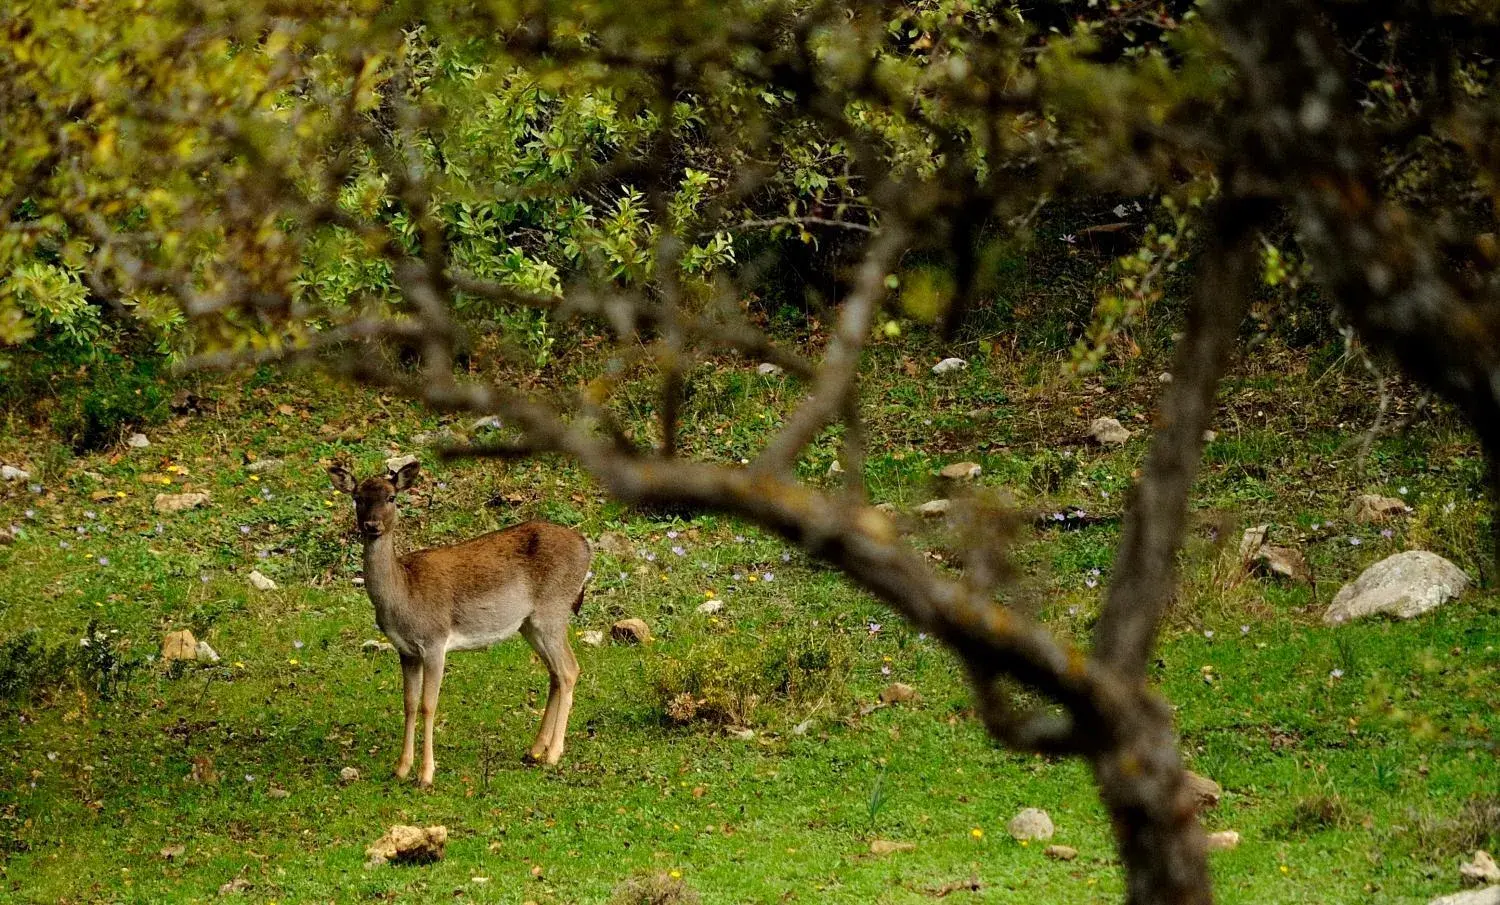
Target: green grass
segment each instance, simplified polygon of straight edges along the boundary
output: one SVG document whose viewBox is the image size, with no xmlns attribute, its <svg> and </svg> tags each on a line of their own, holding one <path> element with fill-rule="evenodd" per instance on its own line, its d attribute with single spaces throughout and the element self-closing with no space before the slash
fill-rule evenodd
<svg viewBox="0 0 1500 905">
<path fill-rule="evenodd" d="M 521 641 L 451 659 L 440 711 L 437 788 L 427 794 L 391 778 L 401 727 L 397 660 L 360 651 L 375 631 L 343 500 L 328 487 L 323 467 L 342 456 L 368 470 L 440 422 L 402 402 L 308 378 L 207 385 L 219 408 L 153 430 L 151 447 L 69 459 L 45 433 L 7 431 L 0 458 L 33 462 L 43 492 L 0 487 L 0 524 L 19 524 L 21 539 L 0 551 L 0 644 L 34 629 L 39 642 L 75 653 L 91 622 L 106 635 L 88 649 L 138 663 L 104 699 L 72 678 L 0 707 L 0 901 L 28 902 L 205 902 L 236 875 L 253 882 L 244 902 L 362 901 L 602 902 L 625 876 L 676 870 L 710 902 L 925 902 L 942 885 L 976 876 L 985 887 L 953 900 L 1083 903 L 1119 900 L 1122 885 L 1107 823 L 1082 765 L 997 751 L 977 724 L 953 659 L 839 578 L 767 535 L 723 517 L 645 516 L 608 502 L 566 462 L 440 464 L 423 451 L 428 473 L 402 510 L 407 543 L 439 544 L 536 515 L 625 534 L 655 558 L 621 562 L 601 553 L 578 629 L 603 629 L 623 614 L 646 618 L 659 639 L 648 647 L 577 647 L 583 671 L 564 764 L 552 770 L 521 765 L 545 699 L 546 677 Z M 1267 383 L 1259 370 L 1232 380 L 1198 496 L 1184 591 L 1166 631 L 1155 678 L 1178 707 L 1185 756 L 1228 790 L 1206 825 L 1241 832 L 1241 848 L 1212 857 L 1222 902 L 1413 902 L 1456 889 L 1458 858 L 1500 840 L 1494 688 L 1500 677 L 1500 601 L 1484 590 L 1415 622 L 1323 628 L 1318 616 L 1337 585 L 1380 556 L 1421 544 L 1478 573 L 1486 529 L 1475 446 L 1443 416 L 1377 445 L 1362 475 L 1348 447 L 1357 374 Z M 886 346 L 871 366 L 871 480 L 877 499 L 918 504 L 935 491 L 935 470 L 962 457 L 985 465 L 984 482 L 1043 512 L 1068 505 L 1118 515 L 1144 451 L 1155 370 L 1105 391 L 1052 381 L 1053 363 L 980 361 L 954 381 L 931 380 L 919 354 Z M 749 675 L 831 636 L 834 674 L 759 701 L 747 718 L 757 735 L 743 742 L 710 723 L 668 724 L 659 691 L 675 668 L 711 652 Z M 1094 619 L 1119 526 L 1107 523 L 1081 530 L 1029 530 L 1013 554 L 1023 574 L 1013 594 L 1063 632 L 1083 637 Z M 731 461 L 745 455 L 796 399 L 795 386 L 713 365 L 696 374 L 686 446 Z M 1239 525 L 1272 523 L 1274 541 L 1302 545 L 1319 580 L 1316 590 L 1233 576 L 1207 526 L 1223 515 L 1231 552 Z M 363 868 L 363 848 L 395 821 L 449 826 L 447 859 L 422 868 Z M 1080 859 L 1059 864 L 1005 836 L 1005 821 L 1025 806 L 1045 807 Z M 1341 517 L 1353 492 L 1402 489 L 1418 511 L 1387 536 Z M 188 626 L 224 656 L 219 666 L 169 669 L 145 660 L 165 632 Z M 1089 418 L 1112 414 L 1144 434 L 1108 452 L 1076 442 Z M 167 516 L 150 511 L 163 482 L 212 492 L 210 508 Z M 860 713 L 892 678 L 915 685 L 919 702 Z M 803 467 L 821 481 L 837 445 L 828 435 Z M 284 468 L 252 479 L 245 456 L 285 458 Z M 914 852 L 868 854 L 873 838 L 915 842 Z M 256 593 L 244 578 L 258 567 L 282 589 Z M 728 604 L 715 619 L 695 612 L 709 590 Z M 194 765 L 212 764 L 216 782 L 191 782 Z M 926 527 L 917 542 L 940 552 L 944 539 Z M 902 373 L 902 350 L 923 367 Z M 346 765 L 364 778 L 341 786 Z"/>
</svg>

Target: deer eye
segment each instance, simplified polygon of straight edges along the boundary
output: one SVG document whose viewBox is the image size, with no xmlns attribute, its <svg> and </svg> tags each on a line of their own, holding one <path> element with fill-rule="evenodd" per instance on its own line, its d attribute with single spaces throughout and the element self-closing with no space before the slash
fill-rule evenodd
<svg viewBox="0 0 1500 905">
<path fill-rule="evenodd" d="M 387 502 L 394 503 L 396 498 L 394 494 L 388 496 Z"/>
</svg>

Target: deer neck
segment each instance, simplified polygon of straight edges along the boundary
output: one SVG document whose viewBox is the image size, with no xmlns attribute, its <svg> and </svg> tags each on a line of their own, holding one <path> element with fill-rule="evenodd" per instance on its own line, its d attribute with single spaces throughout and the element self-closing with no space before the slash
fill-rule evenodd
<svg viewBox="0 0 1500 905">
<path fill-rule="evenodd" d="M 395 553 L 394 531 L 388 531 L 377 537 L 363 542 L 363 556 L 366 589 L 378 611 L 405 606 L 409 600 L 408 578 Z"/>
</svg>

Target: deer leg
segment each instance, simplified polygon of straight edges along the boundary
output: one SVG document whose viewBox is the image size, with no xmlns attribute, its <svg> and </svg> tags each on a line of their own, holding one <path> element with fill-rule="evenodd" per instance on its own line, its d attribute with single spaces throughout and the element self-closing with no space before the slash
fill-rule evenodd
<svg viewBox="0 0 1500 905">
<path fill-rule="evenodd" d="M 547 667 L 550 677 L 548 704 L 539 734 L 529 754 L 533 759 L 544 759 L 547 764 L 557 764 L 563 752 L 565 735 L 572 704 L 573 692 L 579 672 L 578 666 L 567 637 L 568 625 L 565 620 L 555 627 L 522 626 L 524 633 Z"/>
<path fill-rule="evenodd" d="M 554 716 L 555 720 L 547 753 L 547 764 L 557 764 L 563 753 L 567 728 L 573 704 L 574 691 L 580 670 L 565 634 L 560 639 L 561 654 L 560 697 Z"/>
<path fill-rule="evenodd" d="M 445 651 L 439 650 L 435 653 L 427 654 L 423 662 L 420 710 L 423 718 L 423 760 L 418 784 L 425 788 L 431 787 L 435 772 L 435 764 L 433 740 L 435 718 L 440 690 L 445 667 Z"/>
<path fill-rule="evenodd" d="M 542 632 L 529 620 L 521 625 L 520 631 L 541 659 L 549 674 L 549 691 L 539 731 L 533 743 L 524 756 L 525 761 L 540 762 L 545 758 L 553 732 L 552 728 L 555 724 L 559 694 L 560 681 L 542 641 Z"/>
<path fill-rule="evenodd" d="M 409 774 L 414 760 L 416 723 L 418 711 L 423 670 L 420 658 L 401 655 L 401 664 L 403 683 L 405 724 L 402 752 L 395 772 L 396 778 L 405 779 Z"/>
</svg>

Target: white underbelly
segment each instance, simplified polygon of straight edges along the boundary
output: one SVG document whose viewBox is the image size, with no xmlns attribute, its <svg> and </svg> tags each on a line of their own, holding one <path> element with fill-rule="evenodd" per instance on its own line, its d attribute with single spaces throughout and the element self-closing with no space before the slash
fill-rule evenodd
<svg viewBox="0 0 1500 905">
<path fill-rule="evenodd" d="M 519 629 L 520 619 L 515 624 L 505 627 L 491 627 L 481 630 L 470 629 L 466 632 L 455 632 L 449 635 L 446 645 L 446 652 L 484 649 L 514 636 Z"/>
</svg>

